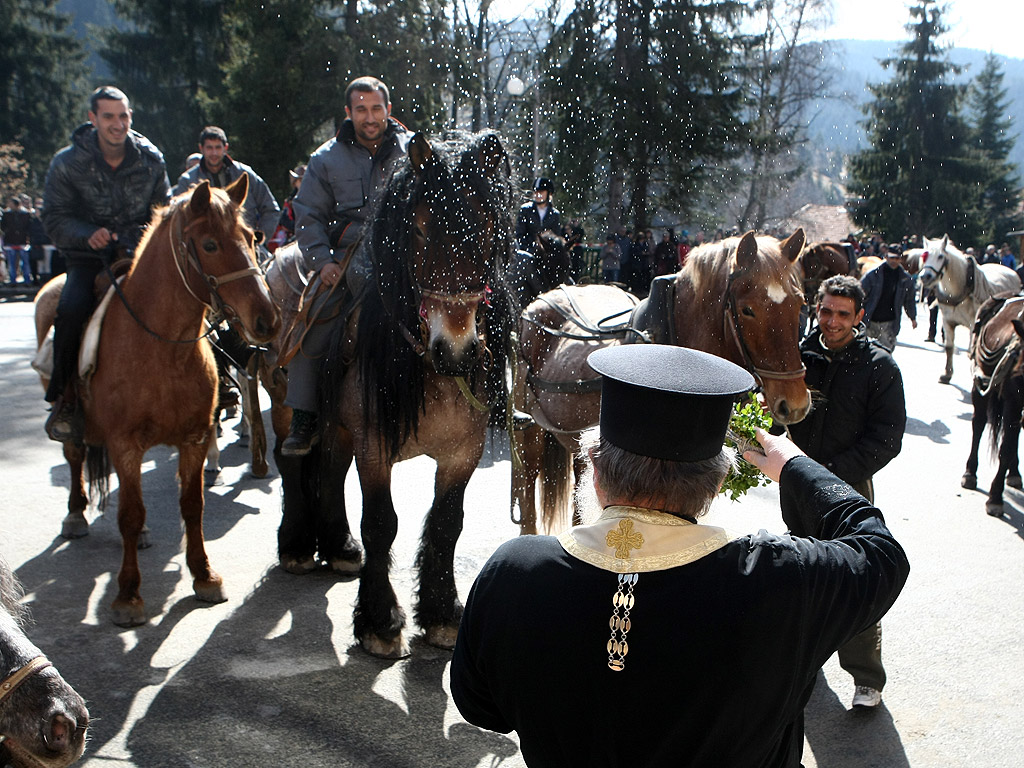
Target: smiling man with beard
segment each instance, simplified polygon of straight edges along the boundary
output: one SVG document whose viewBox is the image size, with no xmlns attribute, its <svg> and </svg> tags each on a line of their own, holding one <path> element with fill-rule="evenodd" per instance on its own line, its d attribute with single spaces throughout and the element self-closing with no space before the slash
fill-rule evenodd
<svg viewBox="0 0 1024 768">
<path fill-rule="evenodd" d="M 905 554 L 885 526 L 879 510 L 784 438 L 757 432 L 764 452 L 743 455 L 779 484 L 783 518 L 793 533 L 741 535 L 700 523 L 736 458 L 723 444 L 734 401 L 755 385 L 749 373 L 725 360 L 693 350 L 657 345 L 628 345 L 596 351 L 588 361 L 603 376 L 600 426 L 581 441 L 598 510 L 586 523 L 556 536 L 520 537 L 501 546 L 482 569 L 467 601 L 450 671 L 452 699 L 468 722 L 497 732 L 517 731 L 526 764 L 535 766 L 799 766 L 803 744 L 803 711 L 819 668 L 835 649 L 883 615 L 897 598 L 910 570 Z"/>
</svg>

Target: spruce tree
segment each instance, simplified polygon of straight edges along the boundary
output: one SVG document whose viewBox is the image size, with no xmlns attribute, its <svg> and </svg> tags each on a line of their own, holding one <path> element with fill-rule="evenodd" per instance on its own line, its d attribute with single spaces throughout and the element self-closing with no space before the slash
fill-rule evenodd
<svg viewBox="0 0 1024 768">
<path fill-rule="evenodd" d="M 986 242 L 998 244 L 1005 240 L 1007 232 L 1019 228 L 1020 182 L 1015 165 L 1007 160 L 1015 144 L 1016 137 L 1012 132 L 1012 118 L 1008 116 L 1007 93 L 1002 85 L 1004 76 L 996 56 L 990 53 L 982 70 L 972 83 L 970 90 L 970 103 L 973 120 L 972 144 L 986 159 L 987 178 L 982 182 L 980 207 L 983 223 L 982 239 Z"/>
<path fill-rule="evenodd" d="M 932 0 L 921 0 L 910 9 L 911 20 L 906 27 L 913 37 L 901 47 L 899 56 L 880 62 L 894 75 L 890 81 L 869 86 L 874 98 L 865 108 L 870 146 L 851 157 L 849 192 L 856 198 L 852 214 L 857 224 L 879 232 L 892 241 L 906 235 L 940 237 L 946 232 L 958 243 L 975 241 L 982 229 L 978 190 L 986 175 L 985 164 L 980 154 L 971 147 L 969 129 L 962 115 L 967 88 L 952 81 L 961 69 L 949 61 L 947 48 L 940 47 L 939 40 L 947 30 L 942 20 L 943 9 Z"/>
</svg>

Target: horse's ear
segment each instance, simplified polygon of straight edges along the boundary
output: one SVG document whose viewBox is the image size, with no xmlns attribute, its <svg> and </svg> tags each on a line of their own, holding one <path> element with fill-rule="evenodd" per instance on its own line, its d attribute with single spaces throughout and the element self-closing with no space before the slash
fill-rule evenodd
<svg viewBox="0 0 1024 768">
<path fill-rule="evenodd" d="M 949 241 L 949 237 L 948 232 L 946 235 L 945 233 L 941 242 L 941 247 L 939 250 L 942 252 L 946 252 Z"/>
<path fill-rule="evenodd" d="M 235 181 L 227 186 L 225 190 L 235 206 L 241 208 L 247 196 L 249 187 L 249 178 L 247 173 L 243 173 Z"/>
<path fill-rule="evenodd" d="M 754 268 L 757 263 L 758 248 L 754 232 L 752 230 L 743 235 L 736 250 L 736 261 L 741 270 L 748 270 Z"/>
<path fill-rule="evenodd" d="M 805 234 L 803 228 L 798 228 L 794 233 L 780 243 L 780 249 L 783 256 L 790 262 L 794 262 L 804 246 L 805 242 Z"/>
<path fill-rule="evenodd" d="M 497 134 L 492 133 L 485 136 L 480 146 L 480 160 L 486 176 L 490 178 L 508 177 L 511 171 L 507 154 Z"/>
<path fill-rule="evenodd" d="M 211 192 L 209 183 L 204 178 L 197 186 L 193 188 L 189 204 L 193 214 L 197 216 L 205 214 L 209 208 Z"/>
<path fill-rule="evenodd" d="M 428 140 L 421 132 L 416 132 L 410 141 L 408 147 L 408 154 L 414 170 L 418 173 L 422 172 L 433 156 L 433 152 Z"/>
</svg>

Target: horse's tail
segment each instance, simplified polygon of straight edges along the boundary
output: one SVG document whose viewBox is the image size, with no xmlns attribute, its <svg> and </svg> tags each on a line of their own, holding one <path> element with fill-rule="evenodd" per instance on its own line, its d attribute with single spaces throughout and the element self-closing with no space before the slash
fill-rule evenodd
<svg viewBox="0 0 1024 768">
<path fill-rule="evenodd" d="M 105 446 L 91 446 L 86 446 L 86 465 L 88 477 L 89 497 L 97 499 L 97 508 L 104 510 L 109 491 L 109 477 L 111 473 L 111 466 L 109 456 Z"/>
<path fill-rule="evenodd" d="M 572 464 L 570 452 L 550 433 L 545 432 L 542 459 L 540 472 L 541 494 L 540 502 L 542 523 L 542 529 L 546 532 L 555 532 L 566 526 L 568 505 L 571 498 L 571 477 L 570 473 Z"/>
</svg>

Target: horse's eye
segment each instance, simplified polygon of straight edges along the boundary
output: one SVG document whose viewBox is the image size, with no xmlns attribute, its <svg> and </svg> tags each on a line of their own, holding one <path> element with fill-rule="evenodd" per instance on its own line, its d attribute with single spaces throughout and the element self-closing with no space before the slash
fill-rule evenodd
<svg viewBox="0 0 1024 768">
<path fill-rule="evenodd" d="M 208 239 L 203 242 L 202 246 L 204 250 L 208 253 L 213 253 L 217 251 L 218 247 L 217 242 L 212 239 Z"/>
<path fill-rule="evenodd" d="M 754 311 L 749 307 L 743 307 L 741 311 L 744 316 L 751 317 L 756 317 Z"/>
</svg>

